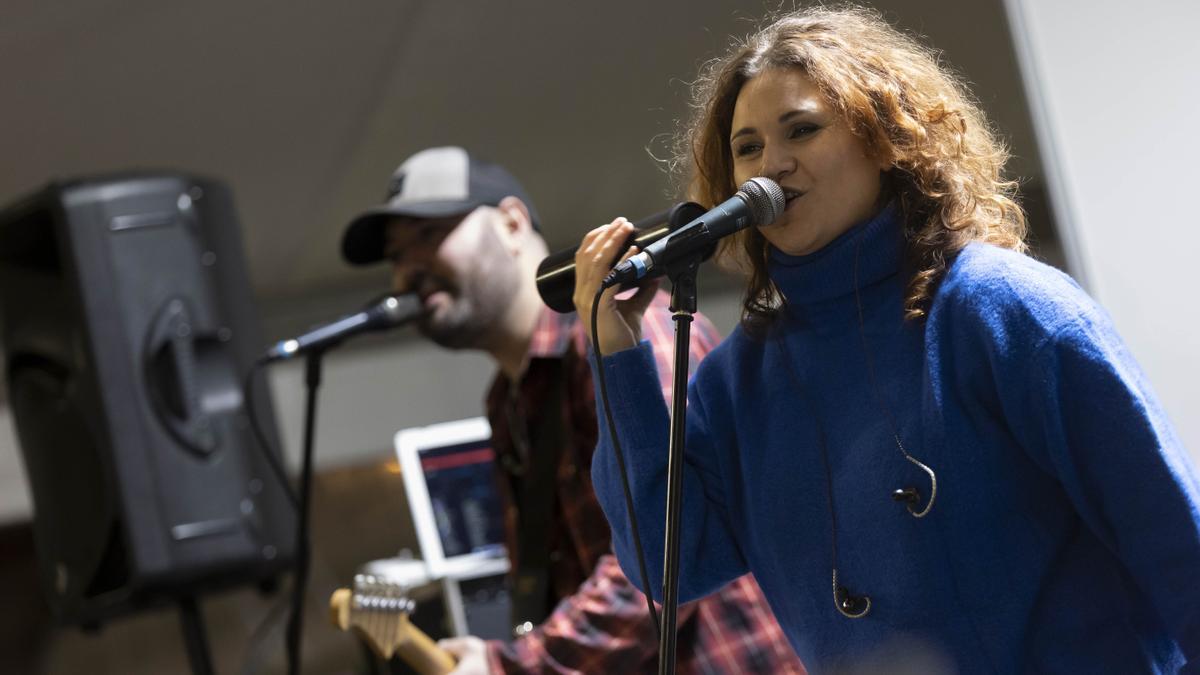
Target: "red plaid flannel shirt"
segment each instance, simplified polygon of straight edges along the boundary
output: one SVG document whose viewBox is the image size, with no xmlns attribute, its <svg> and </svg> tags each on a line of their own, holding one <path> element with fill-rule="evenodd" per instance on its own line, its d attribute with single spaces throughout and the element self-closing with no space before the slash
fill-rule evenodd
<svg viewBox="0 0 1200 675">
<path fill-rule="evenodd" d="M 531 341 L 529 366 L 519 382 L 513 383 L 501 374 L 494 382 L 487 399 L 502 496 L 506 506 L 506 532 L 510 554 L 515 554 L 517 513 L 504 463 L 522 462 L 512 441 L 509 406 L 516 402 L 516 419 L 529 424 L 544 410 L 556 405 L 565 416 L 569 444 L 557 459 L 558 489 L 550 537 L 552 590 L 559 603 L 550 616 L 531 632 L 509 643 L 493 641 L 487 646 L 493 671 L 511 673 L 639 673 L 656 671 L 657 647 L 644 596 L 626 579 L 611 551 L 611 532 L 593 492 L 590 469 L 598 432 L 591 371 L 586 357 L 588 340 L 576 316 L 558 314 L 545 309 Z M 752 576 L 739 578 L 714 595 L 679 607 L 677 640 L 677 673 L 804 673 Z M 653 346 L 665 398 L 670 401 L 674 327 L 667 294 L 659 292 L 644 316 L 643 333 Z M 692 325 L 689 371 L 719 342 L 719 334 L 707 319 L 697 314 Z M 549 401 L 548 364 L 561 358 L 567 382 L 565 401 Z"/>
</svg>

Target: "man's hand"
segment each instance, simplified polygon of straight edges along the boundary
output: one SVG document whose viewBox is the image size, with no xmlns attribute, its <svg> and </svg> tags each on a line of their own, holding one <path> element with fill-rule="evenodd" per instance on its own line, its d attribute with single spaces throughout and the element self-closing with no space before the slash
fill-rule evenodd
<svg viewBox="0 0 1200 675">
<path fill-rule="evenodd" d="M 490 674 L 486 642 L 473 636 L 458 638 L 449 638 L 438 641 L 438 646 L 458 659 L 458 665 L 449 675 L 486 675 Z"/>
</svg>

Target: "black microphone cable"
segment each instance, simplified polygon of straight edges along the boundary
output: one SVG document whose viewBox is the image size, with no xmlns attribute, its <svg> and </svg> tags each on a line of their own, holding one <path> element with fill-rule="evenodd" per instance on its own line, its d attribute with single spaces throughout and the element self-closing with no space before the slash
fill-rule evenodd
<svg viewBox="0 0 1200 675">
<path fill-rule="evenodd" d="M 268 361 L 264 358 L 258 358 L 249 368 L 243 382 L 243 396 L 250 425 L 254 436 L 257 442 L 254 447 L 258 450 L 272 472 L 294 511 L 298 511 L 299 506 L 298 500 L 280 462 L 282 455 L 282 448 L 274 448 L 265 436 L 253 402 L 253 392 L 254 376 Z"/>
<path fill-rule="evenodd" d="M 291 358 L 314 346 L 313 331 L 294 340 L 281 341 L 252 363 L 242 383 L 242 393 L 252 431 L 257 443 L 256 447 L 260 452 L 284 493 L 294 512 L 298 513 L 302 505 L 291 485 L 280 462 L 283 455 L 282 448 L 274 448 L 267 439 L 253 403 L 253 387 L 255 374 L 266 365 L 278 359 Z M 386 293 L 367 304 L 366 312 L 374 312 L 374 317 L 349 328 L 353 333 L 348 332 L 335 342 L 327 335 L 316 340 L 324 341 L 324 348 L 328 348 L 358 332 L 395 328 L 416 318 L 420 313 L 420 304 L 415 293 L 402 294 Z M 283 347 L 289 343 L 293 343 L 291 350 Z M 345 316 L 339 323 L 347 321 Z"/>
<path fill-rule="evenodd" d="M 749 226 L 774 222 L 783 212 L 787 203 L 782 188 L 773 180 L 763 177 L 755 177 L 743 183 L 734 196 L 661 240 L 657 240 L 650 246 L 660 251 L 652 254 L 645 250 L 610 270 L 595 295 L 592 308 L 591 338 L 602 404 L 608 429 L 618 464 L 640 574 L 657 640 L 661 641 L 660 619 L 654 608 L 643 549 L 640 539 L 626 464 L 611 411 L 599 344 L 597 323 L 600 301 L 605 290 L 624 281 L 634 282 L 646 276 L 647 271 L 653 271 L 655 276 L 665 273 L 670 261 L 672 237 L 682 237 L 682 248 L 692 248 L 696 254 L 713 241 Z M 660 254 L 664 260 L 654 260 Z"/>
<path fill-rule="evenodd" d="M 617 459 L 640 575 L 654 631 L 656 642 L 661 641 L 661 631 L 659 617 L 653 603 L 652 590 L 649 584 L 644 552 L 642 547 L 624 455 L 616 433 L 614 420 L 611 412 L 598 337 L 598 312 L 601 298 L 606 289 L 602 286 L 597 292 L 591 309 L 591 335 L 593 352 L 606 424 Z"/>
<path fill-rule="evenodd" d="M 323 351 L 360 332 L 393 328 L 416 318 L 420 315 L 420 304 L 414 293 L 400 296 L 390 293 L 368 304 L 366 310 L 305 334 L 296 339 L 279 342 L 253 362 L 242 383 L 242 392 L 257 448 L 283 491 L 297 519 L 297 529 L 293 548 L 295 557 L 293 580 L 291 590 L 291 609 L 285 643 L 285 653 L 288 673 L 300 672 L 300 629 L 309 560 L 309 524 L 311 467 L 306 464 L 301 476 L 300 496 L 294 491 L 280 460 L 283 456 L 282 448 L 276 449 L 267 439 L 253 403 L 253 387 L 255 374 L 265 365 L 275 360 L 291 358 L 310 350 Z M 314 391 L 310 388 L 310 406 L 314 403 Z M 273 613 L 263 619 L 264 624 L 272 621 Z M 314 421 L 310 416 L 305 423 L 311 426 Z M 310 430 L 306 430 L 306 444 L 312 441 L 308 437 Z M 306 463 L 310 448 L 306 445 Z"/>
<path fill-rule="evenodd" d="M 251 428 L 256 441 L 254 445 L 269 467 L 297 518 L 301 517 L 301 509 L 306 507 L 301 504 L 292 487 L 280 462 L 282 455 L 282 448 L 275 448 L 268 440 L 262 428 L 253 399 L 253 387 L 255 374 L 270 361 L 266 357 L 260 357 L 253 362 L 243 381 L 243 396 Z M 293 593 L 282 595 L 255 627 L 243 661 L 243 672 L 258 652 L 257 644 L 265 639 L 271 628 L 280 618 L 282 609 L 288 606 L 295 607 L 295 595 L 298 591 L 299 579 L 293 579 Z M 289 673 L 298 662 L 299 654 L 291 646 L 285 644 L 285 656 Z M 297 556 L 301 555 L 298 540 L 292 548 Z"/>
</svg>

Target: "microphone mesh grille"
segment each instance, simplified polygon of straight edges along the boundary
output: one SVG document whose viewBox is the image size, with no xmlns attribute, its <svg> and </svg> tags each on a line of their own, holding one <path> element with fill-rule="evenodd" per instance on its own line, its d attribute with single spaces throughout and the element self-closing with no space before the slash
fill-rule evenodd
<svg viewBox="0 0 1200 675">
<path fill-rule="evenodd" d="M 739 191 L 744 197 L 752 212 L 755 226 L 769 224 L 781 215 L 785 207 L 785 198 L 782 190 L 776 182 L 768 178 L 762 177 L 755 177 L 745 182 L 740 186 Z"/>
</svg>

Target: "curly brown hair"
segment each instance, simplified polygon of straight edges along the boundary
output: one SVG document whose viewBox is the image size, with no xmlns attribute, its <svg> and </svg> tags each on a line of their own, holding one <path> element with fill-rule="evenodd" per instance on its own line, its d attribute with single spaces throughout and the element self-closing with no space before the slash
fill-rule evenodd
<svg viewBox="0 0 1200 675">
<path fill-rule="evenodd" d="M 1015 199 L 1017 184 L 1001 175 L 1009 154 L 993 133 L 985 117 L 961 80 L 938 63 L 938 53 L 892 27 L 875 11 L 855 6 L 807 8 L 782 16 L 707 64 L 693 88 L 693 119 L 677 133 L 673 169 L 683 179 L 690 197 L 710 207 L 729 198 L 736 190 L 729 139 L 735 103 L 744 84 L 768 68 L 797 68 L 812 80 L 855 135 L 862 139 L 872 156 L 888 161 L 885 186 L 898 202 L 905 225 L 907 255 L 913 274 L 906 287 L 905 317 L 922 319 L 953 255 L 974 240 L 1024 252 L 1025 214 Z M 767 274 L 768 242 L 755 227 L 723 240 L 717 259 L 747 274 L 749 281 L 743 304 L 742 324 L 751 330 L 767 325 L 784 301 Z"/>
</svg>

